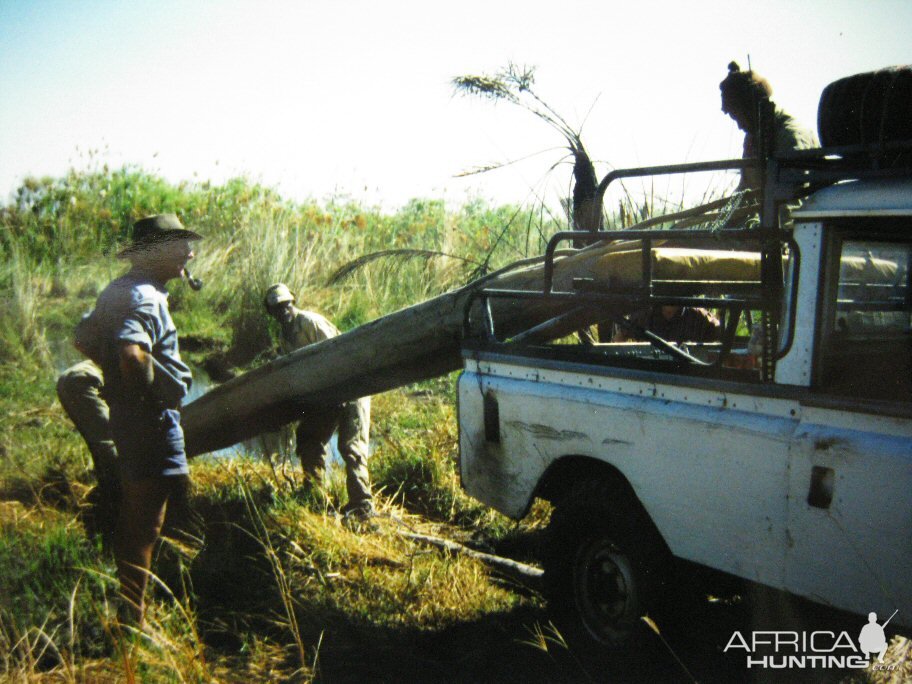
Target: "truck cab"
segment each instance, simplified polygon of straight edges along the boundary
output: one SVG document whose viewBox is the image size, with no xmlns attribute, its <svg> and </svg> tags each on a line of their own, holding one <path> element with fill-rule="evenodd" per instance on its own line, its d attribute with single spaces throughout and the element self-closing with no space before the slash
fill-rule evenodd
<svg viewBox="0 0 912 684">
<path fill-rule="evenodd" d="M 549 246 L 541 290 L 523 293 L 486 287 L 467 316 L 481 320 L 463 346 L 464 370 L 458 382 L 461 479 L 467 493 L 512 518 L 523 518 L 537 496 L 555 505 L 543 556 L 548 600 L 560 625 L 608 646 L 626 641 L 668 583 L 669 559 L 680 558 L 856 614 L 896 615 L 893 625 L 912 626 L 912 172 L 908 163 L 882 168 L 878 150 L 863 147 L 809 150 L 780 159 L 753 160 L 766 167 L 759 225 L 653 229 L 556 235 Z M 668 341 L 631 323 L 633 311 L 663 306 L 712 308 L 719 320 L 717 340 Z M 512 299 L 555 306 L 553 318 L 526 331 L 500 333 L 490 303 Z M 588 239 L 602 254 L 564 290 L 553 285 L 558 242 Z M 616 177 L 701 170 L 699 163 L 614 172 Z M 632 329 L 640 341 L 612 342 L 618 329 Z M 748 162 L 706 163 L 706 171 Z M 579 332 L 566 333 L 569 317 Z"/>
</svg>

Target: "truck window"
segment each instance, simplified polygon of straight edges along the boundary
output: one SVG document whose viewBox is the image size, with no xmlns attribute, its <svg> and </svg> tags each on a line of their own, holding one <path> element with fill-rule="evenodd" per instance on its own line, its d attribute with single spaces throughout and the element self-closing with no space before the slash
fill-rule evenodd
<svg viewBox="0 0 912 684">
<path fill-rule="evenodd" d="M 910 285 L 910 265 L 912 261 L 912 246 L 908 243 L 868 240 L 843 240 L 840 245 L 838 282 L 833 291 L 835 295 L 827 304 L 831 313 L 824 318 L 826 327 L 822 342 L 822 372 L 820 389 L 829 393 L 869 399 L 912 402 L 912 289 Z"/>
</svg>

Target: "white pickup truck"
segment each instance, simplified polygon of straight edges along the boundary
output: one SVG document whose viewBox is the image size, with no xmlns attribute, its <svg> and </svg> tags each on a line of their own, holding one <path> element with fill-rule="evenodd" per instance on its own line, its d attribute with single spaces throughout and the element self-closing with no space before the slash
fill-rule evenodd
<svg viewBox="0 0 912 684">
<path fill-rule="evenodd" d="M 548 280 L 536 295 L 487 289 L 481 299 L 527 297 L 585 307 L 602 330 L 626 328 L 623 313 L 659 306 L 707 307 L 721 319 L 719 341 L 670 343 L 634 324 L 632 335 L 646 342 L 536 341 L 541 335 L 498 337 L 496 319 L 464 346 L 464 370 L 458 382 L 461 479 L 468 494 L 512 518 L 523 518 L 537 496 L 555 504 L 543 559 L 549 602 L 563 625 L 601 643 L 616 644 L 628 638 L 664 587 L 673 556 L 858 614 L 892 615 L 894 626 L 912 626 L 912 162 L 912 144 L 878 144 L 805 151 L 766 162 L 761 218 L 759 227 L 600 232 L 597 240 L 630 240 L 606 251 L 603 277 L 581 279 L 566 291 L 555 291 Z M 601 188 L 617 177 L 737 167 L 736 161 L 613 172 Z M 594 238 L 590 233 L 558 233 L 549 247 L 549 268 L 557 242 Z M 617 277 L 630 253 L 640 266 L 632 283 Z M 782 204 L 805 199 L 780 226 Z M 682 276 L 673 266 L 683 260 L 690 270 Z"/>
</svg>

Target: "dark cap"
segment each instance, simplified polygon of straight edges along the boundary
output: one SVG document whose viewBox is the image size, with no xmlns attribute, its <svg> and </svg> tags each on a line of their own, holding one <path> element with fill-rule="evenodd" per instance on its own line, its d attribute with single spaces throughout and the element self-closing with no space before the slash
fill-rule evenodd
<svg viewBox="0 0 912 684">
<path fill-rule="evenodd" d="M 134 224 L 131 245 L 122 250 L 117 254 L 118 258 L 123 258 L 129 255 L 160 244 L 180 240 L 194 241 L 203 239 L 201 235 L 185 228 L 175 214 L 160 214 L 141 219 Z"/>
</svg>

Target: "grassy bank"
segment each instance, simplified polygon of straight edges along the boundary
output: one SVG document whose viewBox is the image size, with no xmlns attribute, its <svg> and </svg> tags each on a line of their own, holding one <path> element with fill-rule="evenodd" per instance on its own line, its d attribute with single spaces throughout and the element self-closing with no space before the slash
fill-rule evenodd
<svg viewBox="0 0 912 684">
<path fill-rule="evenodd" d="M 393 673 L 423 680 L 430 662 L 438 669 L 451 657 L 437 640 L 455 629 L 463 646 L 465 624 L 482 624 L 477 638 L 504 630 L 521 633 L 543 619 L 538 598 L 505 587 L 474 560 L 448 556 L 405 540 L 402 531 L 475 538 L 490 544 L 517 532 L 514 525 L 474 504 L 459 492 L 453 471 L 452 408 L 446 383 L 388 393 L 375 400 L 373 475 L 379 503 L 378 529 L 371 534 L 345 527 L 336 513 L 344 488 L 342 473 L 335 469 L 325 491 L 303 492 L 299 468 L 278 458 L 225 460 L 193 463 L 193 505 L 200 518 L 200 545 L 164 543 L 157 559 L 149 633 L 140 635 L 119 632 L 113 621 L 115 588 L 112 559 L 86 534 L 83 522 L 91 480 L 84 448 L 53 401 L 50 381 L 5 368 L 4 380 L 31 389 L 25 397 L 3 392 L 4 439 L 0 505 L 0 664 L 3 677 L 48 681 L 123 680 L 133 675 L 140 681 L 280 681 L 309 678 L 323 669 L 330 681 Z M 414 651 L 415 640 L 428 643 L 424 653 Z M 367 661 L 344 665 L 357 656 Z"/>
<path fill-rule="evenodd" d="M 540 595 L 495 574 L 475 560 L 419 545 L 404 533 L 443 536 L 522 560 L 532 560 L 550 510 L 540 502 L 520 525 L 468 499 L 459 487 L 453 375 L 379 394 L 373 401 L 371 471 L 380 514 L 373 530 L 346 525 L 337 512 L 344 498 L 343 472 L 334 466 L 324 489 L 305 488 L 299 466 L 281 449 L 255 449 L 244 457 L 193 462 L 193 538 L 169 530 L 155 560 L 147 631 L 127 632 L 114 620 L 116 587 L 112 557 L 89 531 L 92 478 L 88 452 L 54 397 L 57 372 L 76 359 L 70 343 L 72 327 L 107 282 L 126 269 L 113 255 L 127 242 L 131 223 L 142 215 L 171 210 L 205 236 L 191 269 L 207 283 L 200 293 L 173 282 L 170 299 L 185 356 L 213 380 L 257 365 L 274 353 L 276 331 L 262 310 L 261 294 L 272 281 L 286 281 L 299 295 L 300 305 L 323 312 L 346 330 L 386 313 L 426 299 L 513 260 L 540 253 L 548 236 L 565 225 L 542 212 L 477 203 L 450 210 L 437 200 L 415 200 L 393 214 L 343 201 L 293 203 L 243 179 L 216 186 L 201 184 L 172 185 L 136 169 L 104 170 L 26 182 L 11 205 L 0 211 L 0 680 L 62 682 L 459 681 L 689 681 L 688 669 L 702 681 L 735 681 L 745 673 L 717 652 L 734 630 L 750 622 L 752 600 L 715 602 L 660 626 L 664 633 L 607 660 L 592 660 L 568 648 L 549 624 Z M 889 682 L 895 672 L 868 673 L 868 681 Z"/>
<path fill-rule="evenodd" d="M 130 224 L 141 215 L 171 210 L 206 237 L 191 267 L 207 284 L 199 294 L 177 282 L 169 289 L 185 355 L 201 367 L 241 371 L 272 355 L 274 331 L 262 311 L 261 294 L 271 282 L 282 280 L 298 292 L 301 305 L 323 312 L 345 329 L 434 295 L 498 265 L 541 249 L 541 236 L 554 231 L 538 214 L 476 204 L 449 213 L 440 201 L 415 200 L 393 215 L 348 202 L 292 203 L 255 184 L 240 179 L 215 188 L 206 184 L 174 186 L 136 169 L 105 170 L 25 182 L 14 201 L 0 212 L 0 490 L 0 678 L 57 681 L 263 681 L 364 678 L 397 672 L 413 678 L 447 678 L 447 660 L 460 661 L 457 671 L 483 673 L 485 638 L 511 624 L 523 634 L 542 618 L 539 598 L 504 586 L 475 561 L 420 547 L 402 537 L 402 531 L 440 532 L 490 545 L 517 533 L 515 525 L 471 501 L 460 490 L 454 469 L 453 377 L 383 394 L 374 401 L 371 471 L 379 497 L 378 529 L 370 534 L 343 526 L 336 511 L 345 490 L 341 470 L 333 470 L 325 491 L 302 491 L 299 467 L 276 452 L 193 464 L 193 505 L 199 516 L 200 543 L 164 543 L 154 567 L 157 576 L 147 634 L 124 633 L 113 620 L 116 587 L 111 556 L 85 530 L 92 481 L 88 453 L 57 402 L 53 389 L 57 373 L 76 358 L 70 347 L 71 328 L 106 283 L 126 268 L 113 256 L 128 240 Z M 443 648 L 444 636 L 454 630 L 477 650 L 474 663 Z M 390 250 L 389 256 L 357 262 L 363 256 Z M 462 630 L 470 624 L 480 625 L 470 639 Z"/>
</svg>

